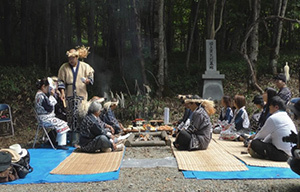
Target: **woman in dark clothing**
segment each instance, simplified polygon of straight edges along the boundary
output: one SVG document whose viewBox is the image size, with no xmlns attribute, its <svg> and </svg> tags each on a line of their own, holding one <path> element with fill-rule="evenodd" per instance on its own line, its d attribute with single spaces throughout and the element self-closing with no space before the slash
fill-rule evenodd
<svg viewBox="0 0 300 192">
<path fill-rule="evenodd" d="M 262 115 L 260 116 L 259 123 L 259 128 L 261 128 L 264 124 L 267 119 L 270 115 L 269 110 L 270 103 L 273 97 L 277 95 L 277 93 L 275 89 L 270 87 L 267 87 L 265 90 L 264 94 L 263 92 L 263 99 L 266 104 L 265 105 L 263 109 Z"/>
<path fill-rule="evenodd" d="M 224 121 L 224 120 L 228 122 L 228 123 L 231 122 L 231 121 L 233 117 L 233 112 L 231 108 L 231 100 L 230 96 L 223 96 L 221 102 L 222 107 L 221 112 L 219 118 L 220 121 Z"/>
<path fill-rule="evenodd" d="M 256 95 L 252 101 L 256 106 L 258 110 L 253 114 L 250 120 L 251 131 L 258 131 L 256 130 L 262 126 L 260 126 L 260 122 L 259 120 L 263 119 L 262 118 L 264 107 L 264 101 L 262 95 Z"/>
</svg>

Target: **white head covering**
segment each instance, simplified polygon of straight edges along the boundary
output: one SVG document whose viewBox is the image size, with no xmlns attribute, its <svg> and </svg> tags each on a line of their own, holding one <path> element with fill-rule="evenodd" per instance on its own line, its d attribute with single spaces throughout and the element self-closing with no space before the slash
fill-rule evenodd
<svg viewBox="0 0 300 192">
<path fill-rule="evenodd" d="M 19 144 L 14 144 L 10 146 L 9 145 L 9 149 L 16 151 L 21 157 L 25 157 L 27 154 L 28 153 L 26 149 L 22 148 L 21 147 Z"/>
<path fill-rule="evenodd" d="M 47 79 L 49 83 L 49 87 L 52 89 L 56 89 L 56 85 L 52 78 L 51 77 L 47 77 Z"/>
</svg>

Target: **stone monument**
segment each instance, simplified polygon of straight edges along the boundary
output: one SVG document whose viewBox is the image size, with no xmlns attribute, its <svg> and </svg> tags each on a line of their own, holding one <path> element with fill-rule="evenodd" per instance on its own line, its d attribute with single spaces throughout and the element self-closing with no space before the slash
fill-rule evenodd
<svg viewBox="0 0 300 192">
<path fill-rule="evenodd" d="M 209 98 L 213 100 L 221 100 L 221 99 L 223 95 L 223 90 L 222 81 L 225 77 L 225 75 L 220 73 L 217 69 L 216 45 L 216 40 L 206 40 L 206 69 L 205 74 L 202 74 L 202 78 L 204 81 L 203 89 L 203 93 L 202 97 L 205 99 Z"/>
</svg>

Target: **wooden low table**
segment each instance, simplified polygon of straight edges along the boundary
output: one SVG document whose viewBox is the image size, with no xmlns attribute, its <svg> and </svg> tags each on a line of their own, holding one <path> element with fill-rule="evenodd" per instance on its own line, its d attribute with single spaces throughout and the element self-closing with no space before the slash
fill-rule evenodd
<svg viewBox="0 0 300 192">
<path fill-rule="evenodd" d="M 133 127 L 125 128 L 124 131 L 125 133 L 129 133 L 144 132 L 148 131 L 153 132 L 158 132 L 165 131 L 170 134 L 172 133 L 173 129 L 173 127 L 167 125 L 163 125 L 154 127 L 149 124 L 145 124 L 144 126 Z"/>
<path fill-rule="evenodd" d="M 151 146 L 166 146 L 166 145 L 170 146 L 171 144 L 171 142 L 167 133 L 165 132 L 167 131 L 159 131 L 157 132 L 146 132 L 136 133 L 132 133 L 126 141 L 125 144 L 126 147 L 132 147 Z M 144 139 L 146 140 L 143 140 Z"/>
</svg>

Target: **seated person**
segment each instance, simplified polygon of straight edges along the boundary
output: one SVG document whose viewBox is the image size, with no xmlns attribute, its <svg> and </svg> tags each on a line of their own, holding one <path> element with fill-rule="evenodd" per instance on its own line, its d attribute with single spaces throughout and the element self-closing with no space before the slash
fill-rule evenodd
<svg viewBox="0 0 300 192">
<path fill-rule="evenodd" d="M 293 171 L 299 175 L 300 175 L 300 141 L 299 134 L 300 134 L 298 131 L 298 135 L 295 133 L 291 133 L 291 135 L 287 138 L 282 139 L 286 141 L 288 141 L 287 140 L 292 143 L 296 143 L 296 145 L 292 148 L 291 153 L 292 155 L 293 156 L 288 159 L 288 163 Z M 299 126 L 300 114 L 300 100 L 299 100 L 294 104 L 292 104 L 288 106 L 291 111 L 294 115 L 294 119 L 298 124 Z"/>
<path fill-rule="evenodd" d="M 290 143 L 283 142 L 281 138 L 287 136 L 292 132 L 290 131 L 296 132 L 296 128 L 293 122 L 286 112 L 286 106 L 284 101 L 278 96 L 274 96 L 270 102 L 269 111 L 271 115 L 266 121 L 264 125 L 261 129 L 255 136 L 251 143 L 249 143 L 248 150 L 249 153 L 252 157 L 257 158 L 267 159 L 275 161 L 286 161 L 291 154 L 291 147 Z"/>
<path fill-rule="evenodd" d="M 255 132 L 255 134 L 252 134 L 247 140 L 247 137 L 244 141 L 244 146 L 247 147 L 248 147 L 249 140 L 250 141 L 254 139 L 256 133 L 259 132 L 259 131 L 264 124 L 267 119 L 271 114 L 269 113 L 269 109 L 270 103 L 273 97 L 277 95 L 277 93 L 275 89 L 270 87 L 266 87 L 262 96 L 263 100 L 265 104 L 262 111 L 258 121 L 257 127 L 258 126 Z"/>
<path fill-rule="evenodd" d="M 176 136 L 176 141 L 172 144 L 179 150 L 205 150 L 208 146 L 212 137 L 211 132 L 212 126 L 209 115 L 211 115 L 215 113 L 214 105 L 213 101 L 201 99 L 199 96 L 196 95 L 184 101 L 189 104 L 187 106 L 193 111 L 193 115 L 191 119 L 191 123 L 189 127 L 180 131 Z"/>
<path fill-rule="evenodd" d="M 178 125 L 176 131 L 176 135 L 177 133 L 177 132 L 189 126 L 190 124 L 190 120 L 192 116 L 192 111 L 187 107 L 188 103 L 185 103 L 185 99 L 189 98 L 190 97 L 192 96 L 190 95 L 179 95 L 179 97 L 184 108 L 184 113 L 183 118 L 178 121 Z"/>
<path fill-rule="evenodd" d="M 38 117 L 45 127 L 46 128 L 53 127 L 56 129 L 57 135 L 56 140 L 58 143 L 57 149 L 62 149 L 66 150 L 69 149 L 65 146 L 67 142 L 67 133 L 70 129 L 66 122 L 60 119 L 55 117 L 54 108 L 54 107 L 57 102 L 53 96 L 54 92 L 53 88 L 48 99 L 47 93 L 48 95 L 49 91 L 49 83 L 46 77 L 45 79 L 38 80 L 36 84 L 38 89 L 38 90 L 35 96 L 35 109 L 37 113 Z"/>
<path fill-rule="evenodd" d="M 230 123 L 230 124 L 234 124 L 236 130 L 240 133 L 249 133 L 249 126 L 250 124 L 247 112 L 245 108 L 246 101 L 244 96 L 242 95 L 235 95 L 234 100 L 234 107 L 237 109 L 235 109 L 233 118 Z M 224 128 L 227 129 L 231 126 L 229 125 Z"/>
<path fill-rule="evenodd" d="M 105 103 L 104 106 L 104 110 L 101 115 L 100 117 L 103 122 L 113 127 L 114 130 L 114 134 L 118 134 L 121 133 L 124 128 L 122 124 L 118 122 L 113 111 L 117 108 L 118 104 L 119 103 L 117 99 L 116 100 L 115 98 L 110 101 Z M 108 131 L 110 131 L 109 129 Z"/>
<path fill-rule="evenodd" d="M 113 150 L 121 150 L 123 149 L 123 145 L 118 145 L 118 146 L 113 142 L 109 139 L 111 139 L 107 134 L 105 127 L 101 126 L 101 125 L 98 120 L 98 116 L 99 117 L 101 113 L 102 107 L 100 103 L 96 101 L 95 101 L 90 104 L 90 105 L 88 109 L 88 113 L 87 114 L 83 120 L 80 127 L 80 134 L 79 145 L 76 146 L 76 148 L 80 148 L 81 151 L 86 152 L 98 152 L 100 151 L 105 152 L 109 152 Z"/>
<path fill-rule="evenodd" d="M 229 125 L 227 124 L 230 123 L 233 117 L 233 112 L 231 108 L 231 100 L 230 96 L 223 96 L 221 100 L 221 106 L 222 106 L 219 118 L 217 123 L 214 127 L 213 129 L 213 133 L 218 134 L 220 133 L 225 125 Z"/>
<path fill-rule="evenodd" d="M 192 112 L 191 111 L 188 107 L 187 109 L 186 103 L 184 102 L 186 98 L 188 98 L 192 96 L 190 95 L 178 95 L 179 100 L 180 98 L 181 103 L 184 108 L 184 114 L 182 118 L 183 119 L 181 119 L 176 123 L 179 125 L 183 122 L 185 122 L 189 117 Z"/>
<path fill-rule="evenodd" d="M 228 122 L 229 123 L 233 117 L 233 113 L 231 107 L 231 100 L 230 96 L 223 96 L 221 102 L 221 107 L 222 105 L 221 112 L 219 118 L 220 121 L 224 121 L 224 120 Z"/>
<path fill-rule="evenodd" d="M 279 97 L 285 101 L 285 104 L 287 104 L 291 98 L 292 96 L 292 94 L 289 88 L 287 87 L 286 82 L 286 76 L 282 73 L 279 74 L 273 78 L 275 80 L 275 84 L 276 86 L 279 90 L 277 94 Z"/>
<path fill-rule="evenodd" d="M 264 106 L 264 101 L 262 96 L 260 95 L 256 95 L 252 101 L 256 106 L 258 110 L 253 114 L 250 120 L 251 128 L 252 131 L 256 131 L 260 126 L 259 124 L 260 124 L 259 120 L 262 119 L 263 112 Z"/>
<path fill-rule="evenodd" d="M 263 95 L 262 95 L 264 103 L 265 103 L 262 113 L 262 114 L 259 120 L 259 129 L 263 126 L 265 122 L 270 115 L 269 110 L 270 103 L 273 97 L 277 95 L 277 93 L 275 89 L 270 87 L 266 87 L 268 88 L 265 88 Z"/>
<path fill-rule="evenodd" d="M 58 88 L 58 78 L 55 76 L 52 77 L 48 77 L 48 79 L 50 86 L 50 90 L 54 89 L 54 92 L 53 97 L 57 100 L 57 104 L 55 106 L 55 113 L 56 117 L 65 121 L 67 121 L 66 112 L 66 105 L 65 101 L 61 99 L 61 93 Z"/>
</svg>

